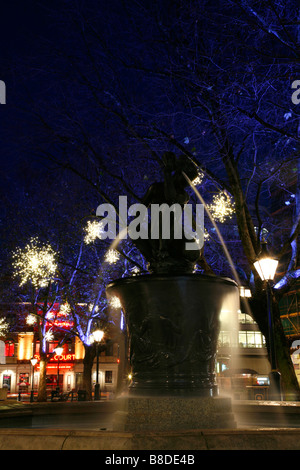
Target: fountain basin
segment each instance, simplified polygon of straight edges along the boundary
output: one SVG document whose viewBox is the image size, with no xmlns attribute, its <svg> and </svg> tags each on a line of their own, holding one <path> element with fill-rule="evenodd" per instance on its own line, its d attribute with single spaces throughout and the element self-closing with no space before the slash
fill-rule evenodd
<svg viewBox="0 0 300 470">
<path fill-rule="evenodd" d="M 107 299 L 115 296 L 119 298 L 125 315 L 129 338 L 130 356 L 132 371 L 132 382 L 129 388 L 129 396 L 153 396 L 212 397 L 218 395 L 215 377 L 215 366 L 217 343 L 220 327 L 220 313 L 231 297 L 235 303 L 238 298 L 238 288 L 236 283 L 230 279 L 199 274 L 167 275 L 147 275 L 119 279 L 107 285 Z"/>
</svg>

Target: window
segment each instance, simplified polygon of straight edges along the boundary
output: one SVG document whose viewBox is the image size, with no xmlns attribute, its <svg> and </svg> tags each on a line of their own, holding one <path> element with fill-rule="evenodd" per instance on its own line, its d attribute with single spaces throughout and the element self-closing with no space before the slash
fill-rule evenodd
<svg viewBox="0 0 300 470">
<path fill-rule="evenodd" d="M 110 384 L 112 383 L 112 371 L 105 371 L 105 383 Z"/>
<path fill-rule="evenodd" d="M 255 324 L 255 323 L 252 317 L 248 314 L 241 312 L 240 312 L 238 316 L 239 322 L 243 324 Z"/>
<path fill-rule="evenodd" d="M 14 342 L 11 341 L 7 341 L 5 344 L 5 356 L 8 357 L 14 357 L 14 348 L 15 350 L 14 345 L 15 347 Z"/>
<path fill-rule="evenodd" d="M 230 332 L 226 331 L 221 331 L 219 335 L 219 346 L 224 347 L 229 347 L 230 345 Z"/>
<path fill-rule="evenodd" d="M 261 348 L 265 346 L 265 339 L 261 332 L 257 331 L 242 331 L 240 332 L 239 333 L 239 346 L 245 348 Z"/>
<path fill-rule="evenodd" d="M 11 386 L 11 375 L 7 374 L 3 374 L 3 387 L 8 389 L 7 390 L 9 393 Z"/>
<path fill-rule="evenodd" d="M 111 342 L 107 342 L 106 345 L 105 355 L 108 356 L 113 356 L 113 343 Z"/>
</svg>

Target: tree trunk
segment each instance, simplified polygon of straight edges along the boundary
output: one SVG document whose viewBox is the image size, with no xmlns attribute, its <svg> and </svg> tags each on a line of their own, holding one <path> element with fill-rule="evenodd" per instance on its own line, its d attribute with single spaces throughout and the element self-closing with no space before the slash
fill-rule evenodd
<svg viewBox="0 0 300 470">
<path fill-rule="evenodd" d="M 46 375 L 47 363 L 48 363 L 47 359 L 45 355 L 41 353 L 40 361 L 39 382 L 38 392 L 37 401 L 40 402 L 46 402 L 47 400 L 47 390 Z"/>
<path fill-rule="evenodd" d="M 300 390 L 298 381 L 295 372 L 293 363 L 291 359 L 290 348 L 287 339 L 285 335 L 280 316 L 279 306 L 277 301 L 273 302 L 273 317 L 275 337 L 275 346 L 277 362 L 278 368 L 281 374 L 284 397 L 287 400 L 300 400 Z"/>
<path fill-rule="evenodd" d="M 95 356 L 95 348 L 92 344 L 92 346 L 86 346 L 85 344 L 85 355 L 83 361 L 83 387 L 85 391 L 86 389 L 87 395 L 87 400 L 91 400 L 92 398 L 92 372 L 93 364 Z"/>
<path fill-rule="evenodd" d="M 281 376 L 283 395 L 283 400 L 300 400 L 300 390 L 298 381 L 294 369 L 290 354 L 290 348 L 284 332 L 281 320 L 278 300 L 277 300 L 273 294 L 272 299 L 273 318 L 274 332 L 274 338 L 277 366 Z M 251 309 L 253 313 L 254 319 L 258 324 L 260 330 L 266 339 L 267 347 L 270 359 L 270 350 L 268 329 L 267 308 L 267 299 L 265 290 L 260 290 L 259 294 L 254 297 L 251 302 Z"/>
</svg>

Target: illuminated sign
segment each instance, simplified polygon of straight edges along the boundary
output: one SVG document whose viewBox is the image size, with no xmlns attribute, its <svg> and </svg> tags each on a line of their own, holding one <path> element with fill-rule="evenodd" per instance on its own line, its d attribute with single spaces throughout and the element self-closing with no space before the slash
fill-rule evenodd
<svg viewBox="0 0 300 470">
<path fill-rule="evenodd" d="M 46 319 L 48 320 L 46 324 L 46 329 L 52 328 L 55 327 L 65 329 L 69 329 L 73 327 L 74 323 L 72 319 L 68 310 L 64 310 L 62 306 L 57 303 L 55 303 L 52 308 L 47 314 Z M 39 308 L 37 313 L 41 316 L 42 319 L 43 315 L 43 310 Z"/>
<path fill-rule="evenodd" d="M 59 359 L 59 362 L 67 362 L 74 361 L 75 359 L 75 354 L 63 354 L 61 355 L 55 355 L 50 358 L 50 361 L 57 362 L 58 362 Z M 39 362 L 40 360 L 40 356 L 39 354 L 35 354 L 34 356 Z M 46 356 L 49 357 L 49 356 L 50 355 Z"/>
<path fill-rule="evenodd" d="M 73 368 L 73 364 L 67 363 L 69 364 L 59 364 L 59 370 L 69 370 Z M 48 364 L 47 367 L 47 371 L 55 370 L 56 372 L 58 369 L 58 364 Z M 38 370 L 40 370 L 40 366 L 38 364 L 37 369 Z"/>
</svg>

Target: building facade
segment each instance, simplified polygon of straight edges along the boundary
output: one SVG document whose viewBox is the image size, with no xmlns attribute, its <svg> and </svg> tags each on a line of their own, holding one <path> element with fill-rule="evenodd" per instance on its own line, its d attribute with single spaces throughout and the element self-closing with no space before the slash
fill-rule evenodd
<svg viewBox="0 0 300 470">
<path fill-rule="evenodd" d="M 237 399 L 251 399 L 255 398 L 252 393 L 255 387 L 261 385 L 268 385 L 268 375 L 271 370 L 267 351 L 265 338 L 260 331 L 258 325 L 253 319 L 250 313 L 250 309 L 246 307 L 247 301 L 244 296 L 240 298 L 240 307 L 237 312 L 231 311 L 229 315 L 232 319 L 229 321 L 221 315 L 221 329 L 219 337 L 217 359 L 216 374 L 220 394 L 228 394 Z M 248 288 L 248 295 L 250 297 L 250 292 Z"/>
<path fill-rule="evenodd" d="M 4 340 L 0 341 L 0 388 L 6 388 L 9 395 L 14 395 L 25 394 L 31 392 L 32 382 L 34 385 L 34 391 L 37 392 L 39 383 L 39 342 L 34 341 L 34 333 L 25 332 L 12 334 Z M 64 344 L 62 355 L 52 354 L 58 344 L 54 341 L 48 343 L 48 353 L 52 356 L 47 365 L 47 391 L 49 395 L 59 386 L 61 392 L 76 392 L 83 389 L 83 369 L 84 347 L 81 341 L 77 337 L 74 341 L 70 341 Z M 99 372 L 98 379 L 100 386 L 101 393 L 108 395 L 114 394 L 121 385 L 123 378 L 123 373 L 120 368 L 122 349 L 117 341 L 111 341 L 106 345 L 106 349 L 99 354 Z M 96 382 L 96 357 L 92 371 L 92 381 L 93 389 Z M 37 360 L 36 364 L 33 366 L 31 362 L 32 357 Z"/>
<path fill-rule="evenodd" d="M 216 374 L 220 392 L 234 394 L 236 398 L 249 398 L 249 387 L 259 384 L 267 384 L 270 367 L 265 339 L 245 305 L 245 301 L 241 298 L 240 309 L 236 311 L 222 311 L 221 316 L 221 329 L 219 337 L 216 367 Z M 7 388 L 8 393 L 12 395 L 25 394 L 31 392 L 32 382 L 37 393 L 39 382 L 39 343 L 36 339 L 34 332 L 24 328 L 25 331 L 10 333 L 0 341 L 0 388 Z M 83 388 L 83 361 L 85 352 L 83 343 L 76 337 L 64 344 L 61 356 L 53 353 L 58 343 L 54 341 L 48 343 L 48 353 L 52 356 L 47 367 L 47 389 L 49 394 L 59 386 L 62 392 L 76 392 Z M 101 393 L 108 395 L 118 393 L 126 383 L 128 374 L 130 370 L 127 358 L 126 333 L 120 329 L 109 336 L 113 339 L 106 342 L 106 349 L 99 354 L 99 373 L 98 377 Z M 299 281 L 296 288 L 285 296 L 280 305 L 283 324 L 287 337 L 292 346 L 291 355 L 297 377 L 300 384 L 300 316 Z M 92 372 L 92 387 L 96 385 L 96 357 Z M 36 365 L 32 367 L 31 358 L 37 359 Z"/>
</svg>

